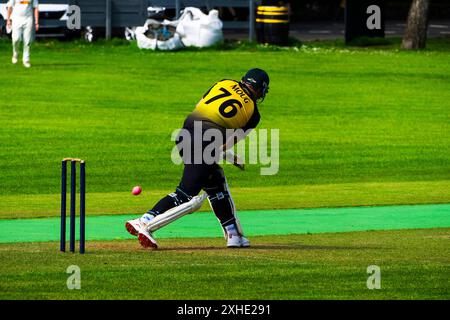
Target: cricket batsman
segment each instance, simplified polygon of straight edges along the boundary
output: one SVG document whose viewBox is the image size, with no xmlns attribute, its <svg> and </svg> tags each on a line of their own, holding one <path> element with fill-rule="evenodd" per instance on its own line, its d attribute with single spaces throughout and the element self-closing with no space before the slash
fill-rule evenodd
<svg viewBox="0 0 450 320">
<path fill-rule="evenodd" d="M 256 104 L 263 101 L 269 89 L 269 75 L 263 70 L 255 68 L 248 71 L 240 81 L 230 80 L 222 80 L 213 85 L 205 94 L 185 120 L 182 130 L 184 134 L 179 134 L 176 140 L 177 146 L 184 165 L 182 178 L 175 192 L 171 193 L 163 198 L 151 209 L 146 212 L 142 217 L 126 222 L 125 227 L 130 234 L 137 236 L 141 245 L 146 248 L 157 248 L 157 242 L 153 236 L 153 232 L 183 216 L 199 209 L 207 196 L 211 207 L 222 227 L 227 243 L 227 247 L 250 247 L 249 239 L 245 239 L 227 183 L 224 173 L 218 162 L 223 158 L 243 170 L 244 166 L 241 160 L 229 150 L 235 144 L 257 126 L 260 120 L 260 114 Z M 222 134 L 217 139 L 205 138 L 212 129 Z M 213 161 L 204 157 L 208 150 L 212 150 Z M 228 135 L 230 131 L 240 131 L 242 135 Z M 199 195 L 201 190 L 205 190 L 204 194 Z M 190 142 L 188 148 L 186 142 Z M 201 141 L 197 143 L 200 136 Z"/>
<path fill-rule="evenodd" d="M 18 62 L 18 50 L 20 41 L 23 41 L 23 65 L 27 68 L 31 67 L 30 60 L 30 48 L 34 35 L 34 31 L 39 29 L 39 19 L 38 0 L 9 0 L 7 3 L 7 28 L 12 30 L 12 40 L 13 50 L 12 63 L 15 64 Z"/>
</svg>

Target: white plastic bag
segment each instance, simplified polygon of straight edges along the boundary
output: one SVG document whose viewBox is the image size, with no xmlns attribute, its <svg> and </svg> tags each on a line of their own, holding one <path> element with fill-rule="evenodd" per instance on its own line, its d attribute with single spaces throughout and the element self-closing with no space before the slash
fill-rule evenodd
<svg viewBox="0 0 450 320">
<path fill-rule="evenodd" d="M 175 50 L 179 49 L 183 47 L 183 43 L 181 41 L 180 37 L 178 33 L 175 33 L 173 37 L 167 40 L 163 41 L 157 41 L 157 48 L 161 50 Z"/>
<path fill-rule="evenodd" d="M 200 9 L 192 7 L 188 7 L 183 10 L 181 17 L 177 20 L 173 21 L 165 20 L 161 22 L 151 19 L 147 20 L 143 27 L 137 27 L 135 31 L 135 35 L 139 49 L 144 49 L 177 50 L 184 46 L 205 47 L 213 45 L 224 40 L 222 30 L 223 22 L 219 19 L 217 10 L 211 10 L 208 15 L 204 14 Z M 167 35 L 164 30 L 168 28 L 176 31 Z"/>
<path fill-rule="evenodd" d="M 135 35 L 139 49 L 149 49 L 153 50 L 157 49 L 162 50 L 175 50 L 179 49 L 183 47 L 180 37 L 176 32 L 176 31 L 172 33 L 166 28 L 170 27 L 173 31 L 176 27 L 176 22 L 165 20 L 162 23 L 152 19 L 148 19 L 143 27 L 137 27 L 135 31 Z"/>
<path fill-rule="evenodd" d="M 148 38 L 145 34 L 148 28 L 148 26 L 146 25 L 142 27 L 137 27 L 135 31 L 135 35 L 137 42 L 137 44 L 140 49 L 148 49 L 155 50 L 156 48 L 157 43 L 157 39 L 152 39 Z"/>
<path fill-rule="evenodd" d="M 176 32 L 180 35 L 182 41 L 185 46 L 204 47 L 210 46 L 222 41 L 223 41 L 223 35 L 222 31 L 223 23 L 219 18 L 217 10 L 211 10 L 208 15 L 204 14 L 200 9 L 192 7 L 186 7 L 178 21 Z"/>
</svg>

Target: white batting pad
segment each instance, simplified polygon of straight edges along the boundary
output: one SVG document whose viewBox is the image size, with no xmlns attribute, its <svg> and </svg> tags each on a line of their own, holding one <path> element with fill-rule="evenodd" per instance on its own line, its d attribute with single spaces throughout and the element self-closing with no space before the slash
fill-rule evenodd
<svg viewBox="0 0 450 320">
<path fill-rule="evenodd" d="M 182 204 L 178 206 L 168 210 L 152 219 L 145 229 L 151 233 L 159 229 L 176 220 L 187 214 L 192 213 L 198 210 L 202 205 L 207 196 L 206 194 L 202 194 L 194 197 L 188 202 Z"/>
</svg>

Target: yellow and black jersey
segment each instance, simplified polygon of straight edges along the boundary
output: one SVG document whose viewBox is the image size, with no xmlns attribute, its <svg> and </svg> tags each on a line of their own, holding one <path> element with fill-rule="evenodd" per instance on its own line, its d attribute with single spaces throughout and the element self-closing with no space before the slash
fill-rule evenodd
<svg viewBox="0 0 450 320">
<path fill-rule="evenodd" d="M 245 130 L 256 127 L 260 120 L 260 116 L 255 102 L 246 91 L 239 82 L 232 80 L 222 80 L 211 87 L 197 104 L 194 111 L 190 116 L 191 120 L 199 119 L 209 121 L 222 128 L 229 129 L 237 129 L 241 128 Z"/>
</svg>

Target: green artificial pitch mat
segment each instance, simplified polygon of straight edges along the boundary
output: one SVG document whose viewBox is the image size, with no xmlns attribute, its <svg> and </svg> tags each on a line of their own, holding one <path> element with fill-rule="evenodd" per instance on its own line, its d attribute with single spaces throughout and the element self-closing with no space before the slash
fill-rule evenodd
<svg viewBox="0 0 450 320">
<path fill-rule="evenodd" d="M 441 204 L 437 205 L 415 205 L 364 207 L 301 209 L 275 210 L 239 211 L 239 217 L 247 236 L 263 235 L 295 234 L 381 230 L 450 227 L 450 204 Z M 43 218 L 41 219 L 26 219 L 0 220 L 0 243 L 59 241 L 60 231 L 60 218 Z M 155 234 L 156 238 L 211 237 L 219 237 L 223 235 L 217 220 L 212 212 L 198 212 L 184 217 L 159 230 Z M 136 218 L 136 215 L 110 215 L 106 216 L 86 216 L 86 240 L 103 240 L 126 239 L 133 238 L 126 231 L 124 227 L 125 221 Z"/>
</svg>

